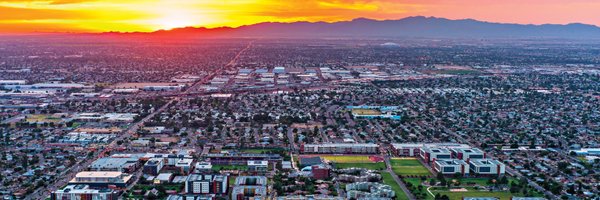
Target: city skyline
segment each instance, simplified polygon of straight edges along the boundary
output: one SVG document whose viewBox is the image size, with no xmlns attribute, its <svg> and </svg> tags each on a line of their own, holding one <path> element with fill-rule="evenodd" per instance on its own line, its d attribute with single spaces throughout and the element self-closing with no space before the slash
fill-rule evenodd
<svg viewBox="0 0 600 200">
<path fill-rule="evenodd" d="M 399 19 L 412 16 L 431 16 L 452 19 L 472 19 L 491 22 L 529 24 L 559 24 L 580 23 L 600 25 L 600 17 L 594 14 L 600 3 L 588 0 L 564 1 L 560 0 L 542 1 L 535 0 L 519 1 L 483 1 L 461 0 L 439 1 L 430 0 L 422 1 L 409 0 L 405 1 L 373 0 L 316 0 L 297 2 L 285 2 L 268 0 L 200 1 L 187 0 L 183 1 L 141 0 L 128 1 L 94 0 L 0 0 L 0 12 L 7 14 L 0 16 L 0 33 L 65 32 L 106 32 L 110 31 L 127 32 L 139 31 L 145 32 L 182 27 L 236 27 L 264 22 L 290 22 L 305 21 L 314 22 L 321 21 L 330 22 L 347 21 L 357 18 L 367 18 L 379 20 Z"/>
</svg>

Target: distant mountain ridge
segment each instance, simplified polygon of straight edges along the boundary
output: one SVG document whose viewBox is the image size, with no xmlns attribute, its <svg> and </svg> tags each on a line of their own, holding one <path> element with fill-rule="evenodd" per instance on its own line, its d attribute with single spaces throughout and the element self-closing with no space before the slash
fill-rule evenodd
<svg viewBox="0 0 600 200">
<path fill-rule="evenodd" d="M 375 20 L 364 18 L 358 18 L 351 21 L 346 21 L 329 23 L 325 22 L 293 22 L 289 23 L 267 22 L 233 28 L 228 27 L 214 28 L 197 28 L 189 27 L 170 30 L 164 30 L 148 33 L 104 33 L 107 34 L 132 34 L 150 36 L 175 36 L 198 37 L 276 37 L 301 38 L 344 37 L 400 37 L 441 38 L 541 38 L 588 39 L 600 39 L 600 27 L 591 25 L 576 23 L 564 25 L 549 24 L 539 25 L 531 25 L 485 22 L 471 19 L 453 20 L 443 18 L 416 16 L 418 17 L 409 17 L 397 20 Z"/>
</svg>

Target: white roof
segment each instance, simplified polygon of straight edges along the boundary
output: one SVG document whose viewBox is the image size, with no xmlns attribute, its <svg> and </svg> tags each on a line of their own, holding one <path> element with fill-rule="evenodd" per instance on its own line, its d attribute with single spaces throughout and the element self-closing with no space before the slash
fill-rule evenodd
<svg viewBox="0 0 600 200">
<path fill-rule="evenodd" d="M 76 177 L 81 178 L 91 178 L 95 177 L 100 178 L 109 178 L 118 177 L 122 175 L 123 174 L 122 172 L 110 171 L 85 171 L 77 173 Z"/>
</svg>

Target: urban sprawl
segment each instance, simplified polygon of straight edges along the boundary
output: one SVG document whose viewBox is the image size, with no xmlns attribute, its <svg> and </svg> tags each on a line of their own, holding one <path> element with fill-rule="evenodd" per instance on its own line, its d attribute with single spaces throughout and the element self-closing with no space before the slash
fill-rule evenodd
<svg viewBox="0 0 600 200">
<path fill-rule="evenodd" d="M 251 200 L 426 199 L 509 200 L 574 199 L 600 199 L 600 49 L 594 44 L 537 40 L 507 41 L 463 40 L 346 40 L 340 39 L 318 40 L 215 39 L 190 42 L 166 41 L 134 41 L 82 38 L 18 39 L 7 36 L 0 40 L 0 194 L 4 199 L 97 200 L 135 199 L 202 200 L 220 199 Z M 65 41 L 57 46 L 47 40 Z"/>
</svg>

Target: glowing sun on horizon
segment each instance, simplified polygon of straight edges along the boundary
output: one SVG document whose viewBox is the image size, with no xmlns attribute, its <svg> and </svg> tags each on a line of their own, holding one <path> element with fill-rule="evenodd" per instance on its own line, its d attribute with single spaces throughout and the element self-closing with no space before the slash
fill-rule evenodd
<svg viewBox="0 0 600 200">
<path fill-rule="evenodd" d="M 198 24 L 198 21 L 197 16 L 191 15 L 184 13 L 171 13 L 169 14 L 164 16 L 164 17 L 153 20 L 153 24 L 157 27 L 154 28 L 160 29 L 169 30 L 171 29 L 185 27 L 194 26 Z"/>
</svg>

